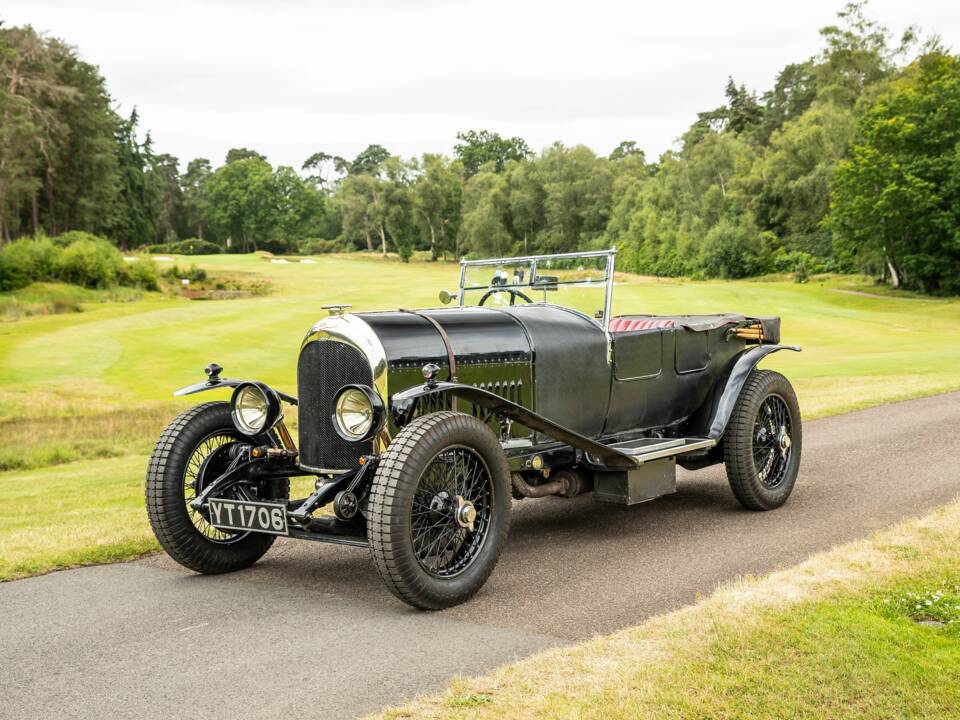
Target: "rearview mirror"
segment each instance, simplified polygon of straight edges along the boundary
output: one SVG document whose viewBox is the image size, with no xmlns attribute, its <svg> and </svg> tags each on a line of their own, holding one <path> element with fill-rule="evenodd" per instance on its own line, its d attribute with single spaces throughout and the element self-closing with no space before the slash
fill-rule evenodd
<svg viewBox="0 0 960 720">
<path fill-rule="evenodd" d="M 537 275 L 531 286 L 533 289 L 547 291 L 558 291 L 559 276 Z"/>
<path fill-rule="evenodd" d="M 450 303 L 456 296 L 448 291 L 443 289 L 439 294 L 439 299 L 441 303 L 445 305 Z"/>
</svg>

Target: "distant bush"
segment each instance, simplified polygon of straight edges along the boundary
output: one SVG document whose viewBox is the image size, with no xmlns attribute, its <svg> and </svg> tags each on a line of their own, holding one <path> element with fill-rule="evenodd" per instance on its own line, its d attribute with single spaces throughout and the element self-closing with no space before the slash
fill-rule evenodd
<svg viewBox="0 0 960 720">
<path fill-rule="evenodd" d="M 159 289 L 157 268 L 153 260 L 146 256 L 141 256 L 127 266 L 127 270 L 132 281 L 130 284 L 148 290 L 155 291 Z"/>
<path fill-rule="evenodd" d="M 181 269 L 178 265 L 174 265 L 163 272 L 163 276 L 168 279 L 175 281 L 187 279 L 191 282 L 199 282 L 207 279 L 207 274 L 205 270 L 193 265 L 186 269 Z"/>
<path fill-rule="evenodd" d="M 812 254 L 799 250 L 787 250 L 781 247 L 773 254 L 772 259 L 773 268 L 777 272 L 793 273 L 795 282 L 806 283 L 811 274 L 820 273 L 827 270 L 826 266 Z"/>
<path fill-rule="evenodd" d="M 219 254 L 224 250 L 215 243 L 197 238 L 190 238 L 181 241 L 159 244 L 149 245 L 145 248 L 147 252 L 154 254 L 159 254 L 163 253 L 187 255 L 196 255 Z"/>
<path fill-rule="evenodd" d="M 313 255 L 343 252 L 348 249 L 342 243 L 336 240 L 331 240 L 319 238 L 310 238 L 299 242 L 298 251 L 300 255 Z"/>
<path fill-rule="evenodd" d="M 723 218 L 706 235 L 700 249 L 700 266 L 703 277 L 717 277 L 725 279 L 741 278 L 761 274 L 767 271 L 769 266 L 769 249 L 764 237 L 751 224 L 742 224 Z"/>
<path fill-rule="evenodd" d="M 83 232 L 71 232 L 52 239 L 44 236 L 18 239 L 0 248 L 0 291 L 18 290 L 34 282 L 59 281 L 89 288 L 108 288 L 118 286 L 129 286 L 157 290 L 157 273 L 152 261 L 144 257 L 128 264 L 121 253 L 105 239 Z"/>
</svg>

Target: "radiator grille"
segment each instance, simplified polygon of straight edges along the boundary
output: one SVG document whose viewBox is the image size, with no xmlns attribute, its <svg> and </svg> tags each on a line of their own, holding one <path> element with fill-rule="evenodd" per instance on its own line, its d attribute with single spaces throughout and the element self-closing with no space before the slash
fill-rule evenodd
<svg viewBox="0 0 960 720">
<path fill-rule="evenodd" d="M 356 468 L 360 455 L 370 454 L 373 442 L 355 444 L 346 442 L 335 431 L 332 421 L 336 393 L 346 384 L 372 384 L 372 374 L 368 361 L 360 351 L 341 342 L 322 340 L 308 343 L 301 351 L 298 366 L 298 409 L 300 462 L 307 467 L 340 470 Z"/>
</svg>

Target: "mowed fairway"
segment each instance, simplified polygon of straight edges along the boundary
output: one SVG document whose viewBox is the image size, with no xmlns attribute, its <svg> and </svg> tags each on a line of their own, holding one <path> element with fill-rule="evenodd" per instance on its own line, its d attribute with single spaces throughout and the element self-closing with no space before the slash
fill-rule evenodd
<svg viewBox="0 0 960 720">
<path fill-rule="evenodd" d="M 298 345 L 312 322 L 325 315 L 322 304 L 351 303 L 356 310 L 435 306 L 438 290 L 455 288 L 458 275 L 455 264 L 403 263 L 359 256 L 317 257 L 313 263 L 276 264 L 258 255 L 176 258 L 181 267 L 194 262 L 211 272 L 264 274 L 272 279 L 275 291 L 269 297 L 216 301 L 193 301 L 156 295 L 137 302 L 88 305 L 83 313 L 35 317 L 0 324 L 0 425 L 6 445 L 0 452 L 0 479 L 0 580 L 72 564 L 129 557 L 155 547 L 142 506 L 143 472 L 152 441 L 177 410 L 198 401 L 228 397 L 226 392 L 173 401 L 171 390 L 202 378 L 202 367 L 213 359 L 224 366 L 226 377 L 255 377 L 294 393 Z M 805 417 L 816 417 L 891 401 L 960 388 L 960 301 L 872 295 L 870 286 L 850 278 L 828 278 L 801 285 L 790 282 L 694 282 L 622 276 L 615 291 L 615 313 L 665 313 L 734 312 L 782 316 L 783 343 L 803 345 L 803 354 L 779 353 L 765 363 L 786 373 L 796 385 Z"/>
</svg>

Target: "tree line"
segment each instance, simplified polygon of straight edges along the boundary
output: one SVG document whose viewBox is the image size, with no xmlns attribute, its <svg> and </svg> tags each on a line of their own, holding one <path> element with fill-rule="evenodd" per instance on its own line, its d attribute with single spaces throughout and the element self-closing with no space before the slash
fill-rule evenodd
<svg viewBox="0 0 960 720">
<path fill-rule="evenodd" d="M 821 29 L 822 49 L 814 56 L 782 68 L 770 89 L 760 94 L 729 78 L 722 106 L 701 112 L 673 149 L 650 161 L 634 141 L 624 141 L 608 155 L 557 143 L 535 153 L 523 139 L 484 130 L 459 133 L 452 156 L 430 153 L 406 160 L 373 143 L 351 160 L 318 150 L 298 167 L 272 166 L 262 154 L 244 147 L 231 150 L 219 165 L 200 157 L 181 165 L 177 158 L 156 152 L 151 136 L 139 130 L 137 113 L 118 115 L 97 69 L 82 60 L 68 44 L 24 27 L 0 28 L 0 242 L 22 235 L 80 230 L 103 235 L 121 247 L 164 246 L 189 238 L 197 251 L 320 252 L 353 248 L 410 257 L 415 250 L 428 251 L 431 258 L 571 251 L 617 245 L 621 268 L 653 275 L 736 278 L 777 271 L 796 273 L 867 271 L 895 285 L 939 293 L 960 293 L 960 60 L 932 37 L 922 41 L 911 27 L 898 38 L 866 15 L 863 3 L 853 3 L 838 12 L 837 22 Z"/>
</svg>

